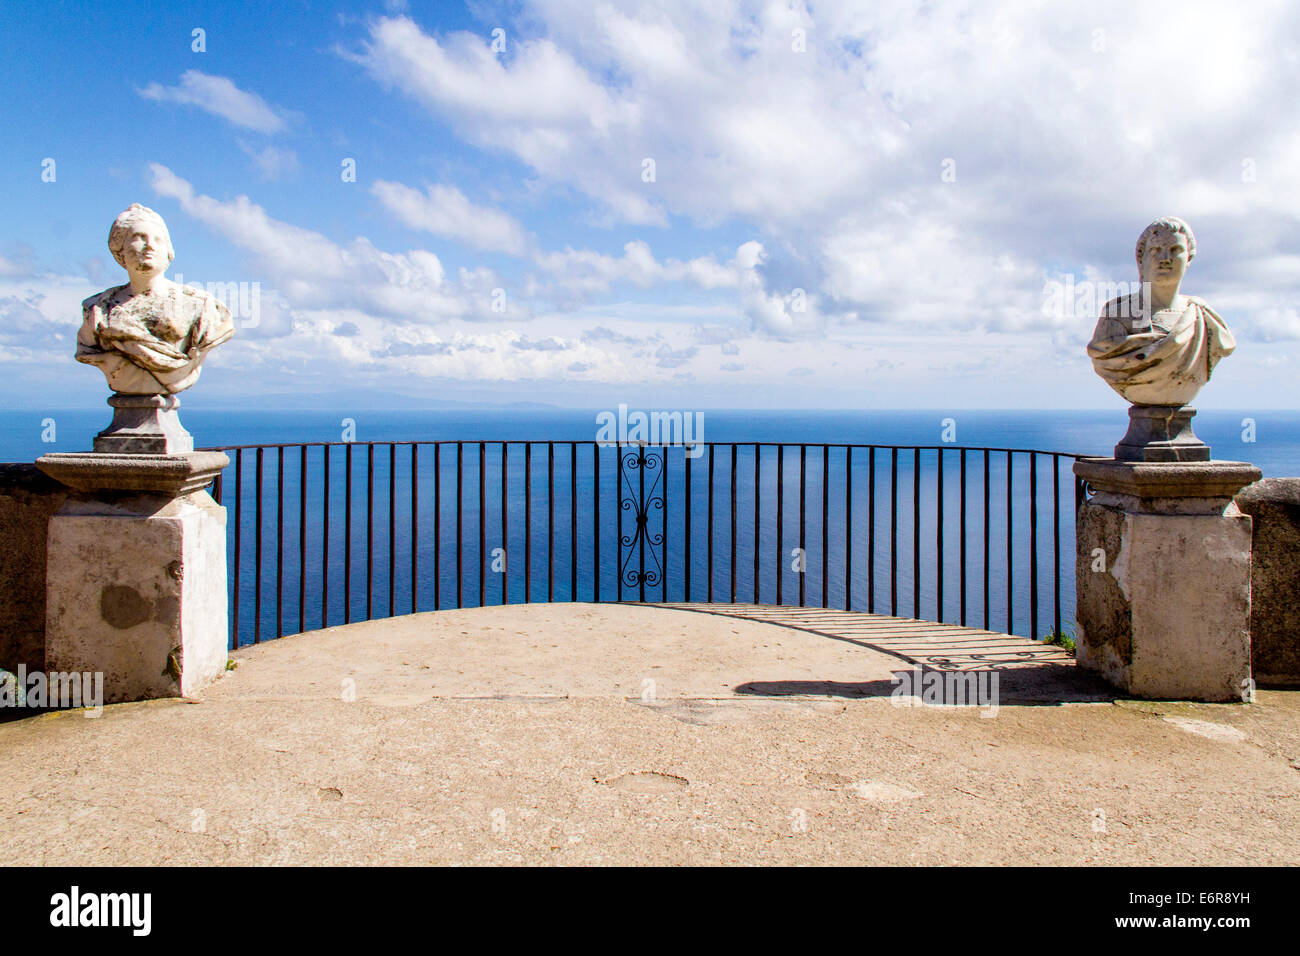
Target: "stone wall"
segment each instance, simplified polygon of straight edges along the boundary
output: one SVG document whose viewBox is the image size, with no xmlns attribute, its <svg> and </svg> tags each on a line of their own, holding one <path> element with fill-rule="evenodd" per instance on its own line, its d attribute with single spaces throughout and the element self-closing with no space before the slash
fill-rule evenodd
<svg viewBox="0 0 1300 956">
<path fill-rule="evenodd" d="M 45 669 L 46 563 L 48 518 L 66 501 L 67 488 L 40 472 L 33 464 L 0 464 L 0 667 L 13 670 L 21 663 L 32 669 Z"/>
<path fill-rule="evenodd" d="M 1252 670 L 1258 684 L 1300 685 L 1300 478 L 1262 479 L 1242 490 L 1235 499 L 1239 508 L 1253 518 L 1252 603 L 1250 626 L 1252 645 Z"/>
</svg>

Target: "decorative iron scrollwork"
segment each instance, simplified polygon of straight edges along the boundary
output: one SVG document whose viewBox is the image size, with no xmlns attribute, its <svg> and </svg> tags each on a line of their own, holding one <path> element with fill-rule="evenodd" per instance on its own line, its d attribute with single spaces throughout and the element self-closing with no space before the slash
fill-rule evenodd
<svg viewBox="0 0 1300 956">
<path fill-rule="evenodd" d="M 628 514 L 633 520 L 632 529 L 620 533 L 620 583 L 639 590 L 639 600 L 645 601 L 645 586 L 657 587 L 663 580 L 662 551 L 665 539 L 663 519 L 660 518 L 658 531 L 651 527 L 651 513 L 664 511 L 664 486 L 666 466 L 666 449 L 657 454 L 650 453 L 642 443 L 633 450 L 620 449 L 620 512 Z"/>
</svg>

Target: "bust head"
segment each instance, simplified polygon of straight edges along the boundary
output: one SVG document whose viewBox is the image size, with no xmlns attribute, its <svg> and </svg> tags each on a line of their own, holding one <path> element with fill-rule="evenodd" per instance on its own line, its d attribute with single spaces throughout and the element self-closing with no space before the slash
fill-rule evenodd
<svg viewBox="0 0 1300 956">
<path fill-rule="evenodd" d="M 114 220 L 108 239 L 108 247 L 115 260 L 132 275 L 157 275 L 165 272 L 175 255 L 174 250 L 166 225 L 161 216 L 153 210 L 138 203 L 134 203 Z"/>
<path fill-rule="evenodd" d="M 1190 226 L 1181 218 L 1169 216 L 1155 220 L 1144 229 L 1137 242 L 1135 250 L 1140 279 L 1145 282 L 1178 284 L 1196 253 L 1196 242 Z"/>
</svg>

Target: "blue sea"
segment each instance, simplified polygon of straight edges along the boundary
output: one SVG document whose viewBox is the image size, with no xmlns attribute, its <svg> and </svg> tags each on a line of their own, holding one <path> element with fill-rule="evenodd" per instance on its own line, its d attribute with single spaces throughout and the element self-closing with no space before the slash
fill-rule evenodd
<svg viewBox="0 0 1300 956">
<path fill-rule="evenodd" d="M 182 420 L 202 448 L 318 442 L 307 449 L 264 450 L 259 500 L 255 449 L 234 453 L 218 490 L 228 510 L 232 618 L 240 645 L 326 625 L 446 607 L 553 600 L 708 600 L 833 606 L 982 626 L 1035 637 L 1073 629 L 1074 491 L 1069 455 L 1109 455 L 1127 426 L 1124 411 L 1036 411 L 894 412 L 703 410 L 703 439 L 713 446 L 688 464 L 685 448 L 648 448 L 641 468 L 636 448 L 597 447 L 597 411 L 529 407 L 345 411 L 182 410 Z M 1300 411 L 1200 411 L 1195 428 L 1220 459 L 1251 460 L 1269 477 L 1300 475 Z M 86 450 L 111 414 L 105 409 L 0 412 L 0 461 L 31 461 L 43 453 Z M 637 514 L 645 514 L 644 535 L 637 538 Z M 1063 455 L 1011 454 L 1006 448 Z"/>
</svg>

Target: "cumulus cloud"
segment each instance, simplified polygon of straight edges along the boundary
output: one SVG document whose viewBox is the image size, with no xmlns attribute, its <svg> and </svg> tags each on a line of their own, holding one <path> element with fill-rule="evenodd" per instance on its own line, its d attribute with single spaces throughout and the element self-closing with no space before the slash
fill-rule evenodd
<svg viewBox="0 0 1300 956">
<path fill-rule="evenodd" d="M 409 227 L 463 243 L 477 250 L 499 251 L 518 256 L 525 252 L 528 242 L 524 229 L 515 219 L 499 210 L 473 204 L 456 186 L 432 185 L 424 193 L 400 183 L 381 180 L 372 185 L 371 190 L 387 210 Z"/>
<path fill-rule="evenodd" d="M 196 70 L 186 70 L 176 86 L 167 86 L 154 82 L 137 91 L 143 98 L 163 102 L 172 102 L 195 106 L 224 119 L 237 126 L 263 133 L 275 133 L 287 127 L 284 114 L 271 106 L 259 95 L 241 89 L 227 77 L 212 75 Z"/>
<path fill-rule="evenodd" d="M 300 170 L 300 162 L 295 151 L 286 148 L 267 146 L 259 148 L 240 140 L 239 147 L 252 161 L 262 181 L 278 181 L 295 175 Z"/>
<path fill-rule="evenodd" d="M 729 263 L 719 263 L 713 255 L 699 257 L 685 262 L 673 259 L 658 261 L 645 241 L 634 240 L 625 244 L 622 256 L 612 256 L 585 249 L 546 252 L 537 254 L 536 261 L 542 271 L 550 275 L 558 286 L 566 290 L 584 293 L 608 291 L 614 284 L 627 283 L 642 288 L 669 282 L 685 282 L 702 289 L 733 288 L 741 284 L 743 267 L 736 259 Z"/>
<path fill-rule="evenodd" d="M 1297 35 L 1300 10 L 1281 2 L 1261 4 L 1248 18 L 1218 3 L 1184 2 L 1056 8 L 1025 0 L 979 11 L 961 0 L 912 5 L 865 5 L 848 0 L 782 5 L 609 2 L 595 8 L 575 0 L 559 0 L 529 11 L 507 57 L 492 53 L 486 36 L 436 33 L 402 17 L 375 20 L 354 59 L 382 83 L 413 99 L 472 143 L 524 163 L 543 183 L 586 196 L 616 225 L 744 223 L 756 234 L 757 261 L 747 269 L 708 258 L 658 263 L 640 239 L 627 244 L 621 257 L 569 250 L 539 256 L 539 267 L 573 297 L 598 293 L 614 285 L 684 281 L 702 288 L 735 289 L 753 328 L 784 338 L 822 335 L 831 316 L 970 335 L 989 328 L 1035 329 L 1045 277 L 1052 268 L 1093 269 L 1113 280 L 1132 279 L 1131 243 L 1148 220 L 1172 210 L 1221 240 L 1215 266 L 1194 266 L 1188 282 L 1214 291 L 1253 241 L 1298 246 L 1282 210 L 1300 205 L 1300 179 L 1288 173 L 1300 134 L 1262 117 L 1286 115 L 1294 96 L 1295 52 L 1277 38 Z M 1177 106 L 1152 100 L 1148 37 L 1157 35 L 1177 51 L 1181 79 Z M 640 176 L 646 158 L 656 161 L 652 183 Z M 783 249 L 797 250 L 797 261 L 776 262 Z M 1261 324 L 1284 331 L 1289 322 L 1276 318 Z"/>
<path fill-rule="evenodd" d="M 197 193 L 191 184 L 157 162 L 149 167 L 152 186 L 156 193 L 176 200 L 185 212 L 203 222 L 249 254 L 250 264 L 295 308 L 355 308 L 399 321 L 422 322 L 438 318 L 500 319 L 503 315 L 492 311 L 492 292 L 499 280 L 488 270 L 460 270 L 456 279 L 448 279 L 437 255 L 419 248 L 403 254 L 381 251 L 366 237 L 357 237 L 344 247 L 318 233 L 277 220 L 244 195 L 226 202 Z"/>
</svg>

